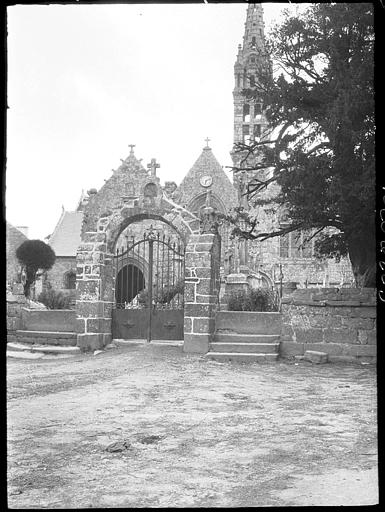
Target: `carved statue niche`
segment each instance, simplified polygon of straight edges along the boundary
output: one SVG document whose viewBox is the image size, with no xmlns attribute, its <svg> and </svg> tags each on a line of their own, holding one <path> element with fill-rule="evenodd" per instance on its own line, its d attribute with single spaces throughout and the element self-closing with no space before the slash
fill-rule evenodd
<svg viewBox="0 0 385 512">
<path fill-rule="evenodd" d="M 155 199 L 157 196 L 158 192 L 157 187 L 155 183 L 149 183 L 144 187 L 143 196 L 144 194 L 143 201 L 143 207 L 148 208 L 156 207 L 155 206 Z"/>
</svg>

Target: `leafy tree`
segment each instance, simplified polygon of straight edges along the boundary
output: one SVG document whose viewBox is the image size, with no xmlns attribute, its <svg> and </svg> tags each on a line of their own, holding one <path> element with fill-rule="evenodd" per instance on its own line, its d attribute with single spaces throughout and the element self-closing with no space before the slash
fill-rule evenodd
<svg viewBox="0 0 385 512">
<path fill-rule="evenodd" d="M 267 133 L 249 144 L 237 144 L 235 150 L 240 162 L 233 169 L 237 176 L 244 175 L 245 191 L 251 209 L 240 208 L 229 218 L 235 225 L 234 234 L 245 238 L 262 240 L 300 229 L 312 231 L 318 256 L 338 257 L 349 254 L 357 286 L 375 286 L 375 167 L 374 144 L 375 129 L 373 77 L 374 69 L 373 56 L 374 48 L 373 5 L 369 3 L 316 3 L 295 17 L 286 12 L 281 23 L 273 29 L 268 45 L 277 72 L 273 74 L 268 66 L 261 68 L 258 81 L 254 88 L 243 91 L 246 96 L 263 102 L 269 125 Z M 289 223 L 283 227 L 277 226 L 270 232 L 258 231 L 257 207 L 268 206 L 285 207 Z M 272 187 L 275 191 L 273 200 L 268 192 Z"/>
<path fill-rule="evenodd" d="M 29 297 L 31 287 L 36 280 L 36 275 L 38 270 L 49 270 L 55 262 L 56 256 L 52 248 L 41 240 L 26 240 L 16 249 L 16 257 L 25 270 L 26 276 L 26 280 L 24 286 L 24 293 L 26 297 Z"/>
</svg>

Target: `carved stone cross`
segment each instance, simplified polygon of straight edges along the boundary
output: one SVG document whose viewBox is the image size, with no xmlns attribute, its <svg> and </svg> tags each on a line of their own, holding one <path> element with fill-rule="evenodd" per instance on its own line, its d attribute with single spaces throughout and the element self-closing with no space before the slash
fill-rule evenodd
<svg viewBox="0 0 385 512">
<path fill-rule="evenodd" d="M 130 154 L 133 154 L 134 153 L 133 148 L 137 145 L 133 144 L 129 144 L 128 146 L 130 147 Z"/>
<path fill-rule="evenodd" d="M 154 158 L 152 158 L 150 163 L 148 165 L 147 163 L 147 168 L 151 171 L 151 175 L 152 177 L 156 177 L 156 169 L 160 167 L 160 164 L 156 162 L 156 159 Z"/>
<path fill-rule="evenodd" d="M 208 137 L 205 139 L 206 143 L 206 147 L 210 147 L 209 146 L 208 144 L 211 139 L 209 139 Z"/>
</svg>

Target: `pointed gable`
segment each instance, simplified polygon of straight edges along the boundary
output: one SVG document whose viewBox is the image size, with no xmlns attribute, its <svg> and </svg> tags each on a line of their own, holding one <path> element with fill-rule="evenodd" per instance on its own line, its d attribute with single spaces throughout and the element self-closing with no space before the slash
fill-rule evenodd
<svg viewBox="0 0 385 512">
<path fill-rule="evenodd" d="M 76 257 L 78 247 L 81 242 L 81 230 L 83 218 L 83 211 L 77 211 L 73 212 L 63 211 L 61 216 L 48 242 L 51 247 L 54 251 L 57 257 Z"/>
<path fill-rule="evenodd" d="M 206 146 L 192 167 L 186 175 L 178 188 L 178 202 L 183 205 L 189 206 L 195 203 L 197 199 L 206 195 L 207 190 L 211 189 L 214 202 L 216 198 L 222 206 L 221 210 L 228 211 L 237 204 L 237 194 L 233 185 L 214 155 L 210 147 Z"/>
</svg>

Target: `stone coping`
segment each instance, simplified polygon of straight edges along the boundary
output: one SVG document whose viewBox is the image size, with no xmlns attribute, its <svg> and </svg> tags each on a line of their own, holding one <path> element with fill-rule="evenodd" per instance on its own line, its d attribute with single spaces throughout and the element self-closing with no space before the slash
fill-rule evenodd
<svg viewBox="0 0 385 512">
<path fill-rule="evenodd" d="M 283 297 L 281 303 L 283 304 L 303 306 L 304 305 L 316 307 L 334 306 L 351 307 L 376 307 L 376 300 L 372 301 L 348 300 L 320 300 L 302 299 L 298 299 L 291 297 Z"/>
</svg>

